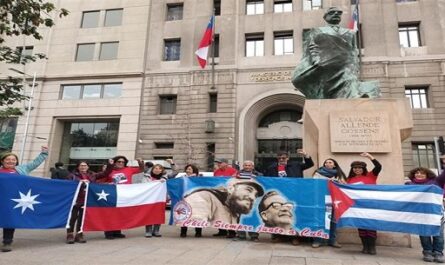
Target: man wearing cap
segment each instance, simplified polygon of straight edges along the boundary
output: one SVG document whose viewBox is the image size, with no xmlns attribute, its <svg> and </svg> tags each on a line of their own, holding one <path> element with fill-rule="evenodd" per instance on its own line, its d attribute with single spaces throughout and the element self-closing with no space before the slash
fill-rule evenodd
<svg viewBox="0 0 445 265">
<path fill-rule="evenodd" d="M 261 196 L 265 193 L 263 187 L 258 183 L 252 179 L 241 179 L 233 178 L 227 182 L 227 187 L 220 187 L 212 189 L 206 188 L 196 190 L 184 197 L 185 202 L 187 202 L 191 208 L 191 215 L 190 219 L 202 221 L 214 222 L 217 221 L 227 224 L 235 224 L 239 223 L 241 214 L 248 214 L 252 209 L 256 198 Z"/>
<path fill-rule="evenodd" d="M 228 165 L 228 160 L 224 158 L 218 158 L 214 160 L 218 167 L 215 171 L 214 169 L 214 176 L 217 177 L 217 176 L 224 177 L 236 177 L 238 173 L 236 169 L 233 168 Z"/>
</svg>

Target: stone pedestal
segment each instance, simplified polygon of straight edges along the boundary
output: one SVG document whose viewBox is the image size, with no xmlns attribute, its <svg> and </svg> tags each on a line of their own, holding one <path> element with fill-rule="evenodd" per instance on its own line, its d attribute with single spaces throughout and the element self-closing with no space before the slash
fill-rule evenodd
<svg viewBox="0 0 445 265">
<path fill-rule="evenodd" d="M 325 159 L 330 158 L 336 159 L 347 176 L 352 161 L 357 160 L 366 162 L 370 171 L 373 167 L 372 162 L 358 155 L 363 152 L 370 152 L 382 165 L 382 170 L 378 178 L 378 184 L 403 184 L 404 175 L 401 142 L 410 136 L 413 126 L 411 110 L 408 101 L 404 99 L 332 99 L 306 100 L 304 110 L 304 149 L 312 156 L 316 166 L 321 166 Z M 378 243 L 385 245 L 394 245 L 409 246 L 408 235 L 381 232 Z M 357 233 L 349 231 L 347 233 L 339 231 L 340 242 L 359 242 Z M 315 167 L 306 171 L 304 175 L 311 175 Z"/>
</svg>

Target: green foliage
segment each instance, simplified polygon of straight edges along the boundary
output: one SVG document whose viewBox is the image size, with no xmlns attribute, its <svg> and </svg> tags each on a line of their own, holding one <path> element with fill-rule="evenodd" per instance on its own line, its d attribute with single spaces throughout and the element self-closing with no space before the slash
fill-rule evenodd
<svg viewBox="0 0 445 265">
<path fill-rule="evenodd" d="M 54 26 L 54 22 L 50 15 L 56 11 L 61 18 L 69 14 L 66 9 L 56 10 L 55 4 L 40 0 L 0 0 L 0 63 L 13 64 L 23 64 L 46 58 L 44 54 L 22 55 L 22 47 L 10 47 L 6 45 L 5 38 L 17 36 L 30 36 L 37 40 L 41 40 L 43 37 L 39 31 L 44 27 L 50 27 Z M 21 79 L 9 77 L 0 81 L 0 106 L 5 106 L 13 104 L 14 102 L 21 101 L 28 98 L 22 92 L 23 84 Z"/>
</svg>

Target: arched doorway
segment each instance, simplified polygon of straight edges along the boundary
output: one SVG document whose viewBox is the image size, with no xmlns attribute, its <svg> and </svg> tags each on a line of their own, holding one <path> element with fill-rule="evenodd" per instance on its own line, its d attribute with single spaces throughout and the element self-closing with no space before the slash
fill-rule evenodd
<svg viewBox="0 0 445 265">
<path fill-rule="evenodd" d="M 255 165 L 263 167 L 272 160 L 276 158 L 275 149 L 282 147 L 289 151 L 295 152 L 297 149 L 292 147 L 301 146 L 302 136 L 302 132 L 298 133 L 299 127 L 301 131 L 301 125 L 296 122 L 303 111 L 304 102 L 305 98 L 301 93 L 292 89 L 275 89 L 259 95 L 251 99 L 240 112 L 238 122 L 238 135 L 237 140 L 238 144 L 237 155 L 239 161 L 252 160 L 265 165 Z M 259 127 L 261 122 L 262 126 L 266 124 L 272 125 L 272 130 L 265 129 L 264 127 Z M 269 134 L 272 131 L 277 131 L 273 135 Z M 263 163 L 256 157 L 263 159 Z M 278 147 L 269 148 L 270 145 Z"/>
<path fill-rule="evenodd" d="M 256 137 L 257 141 L 257 150 L 255 153 L 255 161 L 256 169 L 261 172 L 265 172 L 265 169 L 271 164 L 276 161 L 276 154 L 280 151 L 287 151 L 290 155 L 291 160 L 299 159 L 296 154 L 296 150 L 302 147 L 303 134 L 302 129 L 302 124 L 298 122 L 302 116 L 302 112 L 296 109 L 285 108 L 264 113 L 258 124 Z"/>
</svg>

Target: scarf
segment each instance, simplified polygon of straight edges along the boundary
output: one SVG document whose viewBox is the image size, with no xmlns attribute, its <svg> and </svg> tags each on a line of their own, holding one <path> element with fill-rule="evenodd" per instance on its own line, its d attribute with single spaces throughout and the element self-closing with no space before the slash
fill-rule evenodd
<svg viewBox="0 0 445 265">
<path fill-rule="evenodd" d="M 337 175 L 337 170 L 335 169 L 329 169 L 323 166 L 318 169 L 317 168 L 317 173 L 319 173 L 319 174 L 324 176 L 328 178 L 336 177 Z"/>
</svg>

